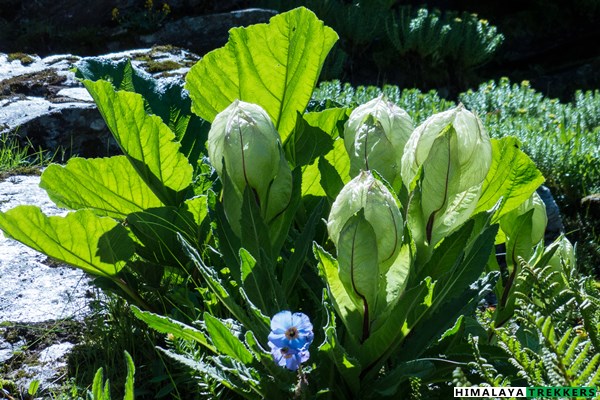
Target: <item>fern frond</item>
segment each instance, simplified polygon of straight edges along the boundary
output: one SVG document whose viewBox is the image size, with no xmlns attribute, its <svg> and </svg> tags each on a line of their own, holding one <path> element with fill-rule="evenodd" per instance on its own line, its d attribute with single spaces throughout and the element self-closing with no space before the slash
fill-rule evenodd
<svg viewBox="0 0 600 400">
<path fill-rule="evenodd" d="M 577 380 L 577 376 L 581 374 L 581 369 L 588 360 L 588 365 L 591 364 L 591 359 L 589 362 L 588 359 L 589 351 L 591 346 L 591 342 L 586 342 L 583 346 L 572 362 L 571 362 L 567 372 L 571 376 L 572 376 Z M 578 343 L 574 339 L 573 344 Z M 584 370 L 588 368 L 586 367 Z M 595 355 L 598 356 L 598 354 Z"/>
<path fill-rule="evenodd" d="M 510 386 L 510 379 L 499 373 L 493 364 L 489 363 L 487 359 L 483 357 L 479 348 L 479 337 L 469 335 L 468 341 L 471 346 L 475 362 L 469 363 L 469 366 L 473 368 L 483 379 L 485 383 L 479 385 L 482 385 L 496 387 Z M 462 370 L 460 372 L 455 371 L 455 381 L 461 377 Z M 462 377 L 463 381 L 468 382 L 463 372 Z M 468 386 L 471 386 L 470 382 Z"/>
<path fill-rule="evenodd" d="M 527 347 L 523 347 L 520 341 L 511 333 L 507 332 L 507 328 L 496 329 L 495 332 L 499 340 L 499 345 L 510 355 L 509 362 L 519 370 L 519 376 L 527 380 L 528 384 L 535 386 L 544 386 L 545 382 L 542 375 L 542 368 L 543 364 L 540 356 Z"/>
</svg>

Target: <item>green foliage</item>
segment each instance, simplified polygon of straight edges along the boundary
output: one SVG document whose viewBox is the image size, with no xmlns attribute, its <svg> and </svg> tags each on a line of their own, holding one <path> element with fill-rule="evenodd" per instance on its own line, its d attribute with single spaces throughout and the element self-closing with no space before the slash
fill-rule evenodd
<svg viewBox="0 0 600 400">
<path fill-rule="evenodd" d="M 281 136 L 281 140 L 284 144 L 295 125 L 298 112 L 303 113 L 310 98 L 325 57 L 337 39 L 337 35 L 320 21 L 309 11 L 298 13 L 286 13 L 273 17 L 269 25 L 257 25 L 247 28 L 236 28 L 232 30 L 230 39 L 225 47 L 212 51 L 191 69 L 186 78 L 186 86 L 193 101 L 193 112 L 211 123 L 216 114 L 222 111 L 235 100 L 250 101 L 261 106 L 270 116 Z"/>
<path fill-rule="evenodd" d="M 53 157 L 48 156 L 42 149 L 36 151 L 30 143 L 22 144 L 15 135 L 4 133 L 0 135 L 0 181 L 13 175 L 24 174 L 35 174 L 39 173 L 40 168 L 47 166 L 51 162 Z"/>
<path fill-rule="evenodd" d="M 497 28 L 475 14 L 452 12 L 442 12 L 425 8 L 414 9 L 410 6 L 387 0 L 356 0 L 352 1 L 332 0 L 323 1 L 307 0 L 284 1 L 276 0 L 262 0 L 261 5 L 279 10 L 288 10 L 298 6 L 305 6 L 311 9 L 340 35 L 340 42 L 325 67 L 324 79 L 339 77 L 354 79 L 354 68 L 358 65 L 375 63 L 377 69 L 373 74 L 401 81 L 411 86 L 424 84 L 431 87 L 431 83 L 462 84 L 471 78 L 471 71 L 491 60 L 505 38 L 497 32 Z"/>
<path fill-rule="evenodd" d="M 488 62 L 493 56 L 503 41 L 503 35 L 498 33 L 496 27 L 489 24 L 487 20 L 479 19 L 476 14 L 451 12 L 441 13 L 436 10 L 432 12 L 424 8 L 419 9 L 415 12 L 405 5 L 394 10 L 386 21 L 386 31 L 389 41 L 397 52 L 392 55 L 387 55 L 394 61 L 398 61 L 410 54 L 418 54 L 425 63 L 430 66 L 441 66 L 468 70 Z"/>
<path fill-rule="evenodd" d="M 549 186 L 557 189 L 558 196 L 568 196 L 565 203 L 573 204 L 586 195 L 600 191 L 600 172 L 598 160 L 600 156 L 600 122 L 598 118 L 598 107 L 600 107 L 600 98 L 598 93 L 576 93 L 574 102 L 567 104 L 563 104 L 554 99 L 547 99 L 530 87 L 529 83 L 511 84 L 508 79 L 504 78 L 496 82 L 492 81 L 481 85 L 477 91 L 468 91 L 460 96 L 460 101 L 480 114 L 491 135 L 496 137 L 508 135 L 516 136 L 523 144 L 523 149 L 536 163 L 547 179 Z"/>
<path fill-rule="evenodd" d="M 598 335 L 600 331 L 600 308 L 599 293 L 592 278 L 582 276 L 577 273 L 572 258 L 560 256 L 559 267 L 552 266 L 550 258 L 557 249 L 553 244 L 539 259 L 534 266 L 521 259 L 521 268 L 518 276 L 519 284 L 515 292 L 516 299 L 515 320 L 501 328 L 490 327 L 491 332 L 497 337 L 498 345 L 510 356 L 509 361 L 516 371 L 505 370 L 500 372 L 498 366 L 488 362 L 478 348 L 476 339 L 470 339 L 476 361 L 471 364 L 483 380 L 489 384 L 502 386 L 517 385 L 519 380 L 524 379 L 524 386 L 597 386 L 600 382 L 600 354 L 598 350 Z"/>
<path fill-rule="evenodd" d="M 127 299 L 135 316 L 166 337 L 158 353 L 187 367 L 198 377 L 197 396 L 219 395 L 253 399 L 313 398 L 319 395 L 342 399 L 394 397 L 414 384 L 415 392 L 435 383 L 450 380 L 451 366 L 464 361 L 469 336 L 485 337 L 488 333 L 472 317 L 478 304 L 495 286 L 510 287 L 495 264 L 494 243 L 501 240 L 497 220 L 520 207 L 543 178 L 512 137 L 491 142 L 477 117 L 462 106 L 438 115 L 431 114 L 452 105 L 430 94 L 386 88 L 393 100 L 406 105 L 421 125 L 411 133 L 399 163 L 410 168 L 408 178 L 392 187 L 375 171 L 352 171 L 343 137 L 351 107 L 378 89 L 343 95 L 336 83 L 309 107 L 309 103 L 326 56 L 337 36 L 307 9 L 299 8 L 272 18 L 270 23 L 232 30 L 229 43 L 200 60 L 185 77 L 189 100 L 179 84 L 164 89 L 126 63 L 114 64 L 91 60 L 83 64 L 78 72 L 125 155 L 102 160 L 71 160 L 65 167 L 48 167 L 41 181 L 53 201 L 74 211 L 64 217 L 45 217 L 38 208 L 20 207 L 0 214 L 0 226 L 10 237 L 97 276 L 97 283 Z M 311 319 L 302 330 L 311 349 L 275 344 L 281 328 L 270 317 L 284 310 L 300 310 Z M 334 224 L 336 204 L 344 204 L 347 195 L 350 203 L 361 197 L 356 209 Z M 107 398 L 110 389 L 99 371 L 91 388 L 95 398 Z M 573 360 L 571 350 L 560 353 L 559 369 L 578 369 L 583 360 Z M 273 204 L 269 195 L 285 192 L 288 197 L 275 217 L 265 212 Z M 473 351 L 480 370 L 487 369 L 490 346 L 481 346 Z M 180 382 L 170 376 L 158 379 L 166 385 L 156 396 L 170 395 Z M 517 248 L 532 248 L 531 234 L 511 237 Z M 542 325 L 547 347 L 560 349 L 564 341 L 554 341 L 552 331 Z M 529 211 L 517 227 L 532 233 Z M 379 231 L 391 220 L 396 234 L 391 238 Z M 550 262 L 553 254 L 539 252 L 539 263 Z M 495 382 L 502 370 L 498 368 L 484 377 Z M 287 327 L 283 336 L 295 336 L 301 328 Z M 588 325 L 595 325 L 597 316 L 588 310 Z M 354 186 L 362 175 L 370 177 L 357 190 Z M 504 327 L 485 326 L 501 337 Z M 204 127 L 203 119 L 213 123 L 206 139 Z M 126 396 L 132 395 L 133 382 L 126 380 Z M 230 104 L 240 108 L 227 120 Z M 332 206 L 326 228 L 320 223 Z M 512 294 L 525 287 L 526 282 L 515 286 Z M 526 268 L 513 265 L 513 275 Z"/>
<path fill-rule="evenodd" d="M 91 392 L 89 392 L 87 396 L 89 400 L 111 400 L 110 384 L 109 380 L 104 381 L 103 369 L 99 368 L 93 380 Z M 125 358 L 127 362 L 127 373 L 123 400 L 134 400 L 134 382 L 135 366 L 132 357 L 125 350 Z"/>
<path fill-rule="evenodd" d="M 600 110 L 600 94 L 596 92 L 576 92 L 571 103 L 561 103 L 555 99 L 548 99 L 530 87 L 529 83 L 513 84 L 506 77 L 496 81 L 491 81 L 480 86 L 477 91 L 468 91 L 460 95 L 459 100 L 468 108 L 478 113 L 491 137 L 498 139 L 509 135 L 518 138 L 518 146 L 524 151 L 540 170 L 565 216 L 564 222 L 572 240 L 578 242 L 578 255 L 583 268 L 594 269 L 600 259 L 600 243 L 594 234 L 593 225 L 581 207 L 580 201 L 583 197 L 600 191 L 600 121 L 598 117 Z M 453 107 L 454 103 L 443 99 L 434 91 L 423 93 L 416 89 L 401 89 L 395 86 L 369 87 L 360 86 L 355 88 L 348 84 L 333 81 L 321 83 L 315 91 L 309 109 L 325 109 L 329 107 L 351 107 L 368 102 L 383 93 L 390 100 L 406 110 L 418 125 L 431 114 Z"/>
<path fill-rule="evenodd" d="M 309 110 L 321 110 L 336 107 L 354 108 L 371 100 L 383 94 L 388 100 L 396 104 L 401 108 L 408 112 L 416 125 L 420 124 L 428 117 L 436 113 L 450 109 L 454 106 L 453 102 L 441 98 L 437 92 L 432 90 L 426 93 L 421 92 L 419 89 L 409 89 L 401 90 L 398 86 L 386 85 L 381 88 L 374 86 L 362 86 L 354 87 L 348 83 L 343 84 L 337 80 L 329 82 L 321 82 L 314 92 L 308 107 Z"/>
</svg>

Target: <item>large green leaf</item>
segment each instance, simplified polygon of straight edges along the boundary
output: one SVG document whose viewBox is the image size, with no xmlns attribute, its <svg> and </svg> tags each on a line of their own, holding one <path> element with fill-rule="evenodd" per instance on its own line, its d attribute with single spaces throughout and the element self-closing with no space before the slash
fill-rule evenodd
<svg viewBox="0 0 600 400">
<path fill-rule="evenodd" d="M 381 367 L 387 359 L 411 332 L 427 309 L 431 304 L 431 295 L 433 288 L 430 279 L 426 279 L 417 286 L 404 291 L 387 319 L 376 329 L 373 329 L 371 336 L 358 347 L 356 349 L 356 354 L 359 358 L 360 363 L 363 367 L 362 375 L 370 378 L 377 375 Z"/>
<path fill-rule="evenodd" d="M 116 157 L 91 159 L 75 158 L 70 159 L 66 166 L 55 164 L 50 165 L 42 174 L 40 187 L 46 190 L 51 200 L 59 206 L 75 210 L 82 209 L 91 209 L 97 214 L 121 219 L 134 212 L 138 212 L 148 208 L 159 207 L 164 205 L 140 177 L 125 156 L 117 156 Z"/>
<path fill-rule="evenodd" d="M 64 217 L 55 216 L 47 217 L 37 207 L 23 205 L 0 214 L 0 227 L 6 235 L 15 239 L 28 246 L 53 258 L 81 269 L 91 274 L 107 277 L 115 276 L 133 255 L 134 251 L 134 244 L 124 227 L 111 218 L 98 216 L 88 210 L 82 210 L 68 214 Z"/>
<path fill-rule="evenodd" d="M 466 313 L 465 309 L 473 308 L 481 297 L 491 290 L 498 276 L 495 271 L 480 279 L 493 248 L 495 236 L 498 230 L 498 224 L 490 227 L 485 227 L 481 233 L 477 236 L 472 245 L 461 254 L 453 267 L 439 278 L 435 286 L 431 305 L 421 317 L 414 331 L 419 330 L 419 335 L 411 336 L 403 346 L 402 359 L 407 360 L 418 357 L 422 353 L 449 328 L 454 324 L 459 316 Z M 450 236 L 453 240 L 461 240 L 461 236 L 458 234 Z M 487 217 L 483 215 L 479 218 Z"/>
<path fill-rule="evenodd" d="M 240 339 L 233 335 L 230 329 L 221 321 L 205 311 L 204 316 L 204 322 L 208 333 L 213 343 L 220 353 L 227 355 L 236 359 L 247 365 L 252 362 L 254 358 L 253 356 Z"/>
<path fill-rule="evenodd" d="M 348 108 L 330 108 L 317 112 L 309 112 L 304 114 L 303 118 L 307 121 L 310 126 L 317 127 L 329 135 L 333 139 L 343 136 L 344 124 L 347 121 L 352 110 Z"/>
<path fill-rule="evenodd" d="M 417 272 L 418 280 L 424 279 L 426 277 L 431 277 L 434 281 L 439 279 L 453 268 L 456 263 L 460 260 L 470 237 L 473 231 L 474 224 L 474 220 L 470 220 L 458 230 L 446 238 L 440 245 L 435 248 L 431 257 L 426 264 L 421 267 Z"/>
<path fill-rule="evenodd" d="M 163 121 L 157 115 L 147 115 L 144 100 L 140 94 L 123 91 L 115 91 L 111 83 L 106 81 L 100 81 L 94 82 L 87 80 L 83 83 L 94 99 L 109 128 L 125 154 L 139 175 L 156 195 L 165 205 L 178 206 L 185 198 L 192 181 L 193 169 L 184 154 L 180 152 L 180 144 L 175 141 L 175 135 Z"/>
<path fill-rule="evenodd" d="M 304 265 L 309 250 L 310 250 L 320 216 L 321 216 L 324 202 L 320 201 L 312 212 L 301 233 L 295 240 L 294 252 L 290 256 L 283 269 L 281 284 L 284 294 L 287 298 L 292 295 L 296 282 L 299 277 Z"/>
<path fill-rule="evenodd" d="M 284 147 L 287 160 L 289 160 L 293 166 L 302 166 L 312 163 L 316 158 L 329 152 L 333 147 L 333 140 L 328 134 L 321 129 L 310 125 L 300 114 L 296 121 L 296 127 L 289 138 Z"/>
<path fill-rule="evenodd" d="M 163 334 L 171 334 L 177 338 L 198 343 L 204 346 L 213 352 L 217 353 L 217 350 L 210 342 L 204 333 L 193 327 L 167 317 L 141 310 L 135 306 L 131 306 L 131 309 L 134 315 L 139 319 L 145 322 L 151 328 Z"/>
<path fill-rule="evenodd" d="M 313 196 L 329 196 L 334 199 L 336 194 L 334 188 L 341 188 L 346 183 L 350 181 L 350 177 L 349 173 L 350 167 L 350 160 L 345 148 L 343 139 L 339 138 L 334 141 L 332 150 L 311 164 L 303 167 L 302 176 L 302 196 L 312 195 Z M 324 184 L 328 190 L 323 189 Z"/>
<path fill-rule="evenodd" d="M 332 108 L 317 112 L 312 112 L 299 115 L 296 123 L 296 127 L 289 138 L 284 147 L 287 159 L 295 166 L 302 166 L 310 164 L 318 157 L 326 154 L 333 150 L 333 140 L 339 137 L 343 129 L 344 123 L 348 118 L 349 109 L 343 108 Z"/>
<path fill-rule="evenodd" d="M 280 286 L 276 280 L 273 269 L 273 265 L 262 262 L 257 262 L 248 251 L 242 248 L 239 253 L 241 264 L 242 282 L 243 289 L 252 303 L 256 305 L 264 314 L 271 315 L 280 310 L 279 302 L 283 300 L 283 294 Z"/>
<path fill-rule="evenodd" d="M 331 28 L 327 27 L 310 11 L 305 8 L 298 8 L 271 18 L 269 24 L 259 24 L 244 28 L 235 28 L 230 31 L 229 41 L 224 47 L 208 53 L 191 69 L 186 78 L 186 86 L 192 99 L 192 111 L 201 117 L 212 122 L 215 116 L 237 99 L 260 105 L 271 117 L 284 142 L 293 130 L 298 112 L 303 113 L 310 99 L 326 56 L 337 39 L 337 35 Z"/>
<path fill-rule="evenodd" d="M 238 296 L 233 296 L 230 292 L 233 288 L 222 281 L 215 269 L 207 266 L 199 254 L 197 250 L 193 247 L 180 235 L 179 238 L 186 253 L 203 277 L 209 289 L 229 311 L 244 327 L 252 331 L 260 337 L 267 337 L 269 330 L 269 319 L 261 316 L 250 307 L 248 303 L 240 305 Z"/>
<path fill-rule="evenodd" d="M 126 220 L 132 231 L 144 247 L 138 248 L 138 254 L 146 259 L 164 266 L 179 266 L 186 262 L 187 258 L 178 239 L 178 235 L 182 235 L 189 243 L 197 243 L 196 235 L 198 230 L 194 215 L 185 208 L 165 207 L 158 207 L 129 214 Z"/>
<path fill-rule="evenodd" d="M 353 301 L 347 293 L 339 276 L 337 260 L 324 250 L 318 244 L 314 243 L 313 247 L 313 251 L 319 263 L 320 273 L 326 280 L 330 298 L 337 313 L 357 344 L 359 341 L 359 336 L 354 336 L 358 332 L 362 332 L 362 327 L 363 319 L 360 312 L 356 307 Z"/>
<path fill-rule="evenodd" d="M 191 112 L 191 101 L 188 94 L 183 88 L 183 84 L 178 80 L 157 80 L 147 73 L 132 66 L 129 58 L 116 61 L 102 57 L 87 57 L 76 63 L 76 74 L 78 78 L 96 81 L 101 79 L 109 81 L 119 90 L 124 90 L 141 94 L 152 113 L 160 117 L 163 121 L 174 133 L 181 146 L 180 151 L 186 155 L 191 165 L 196 165 L 198 159 L 201 152 L 207 152 L 204 146 L 207 139 L 209 124 L 198 117 Z"/>
<path fill-rule="evenodd" d="M 493 158 L 491 167 L 484 181 L 481 194 L 475 213 L 491 209 L 502 196 L 503 200 L 501 207 L 497 212 L 494 219 L 496 221 L 503 215 L 514 209 L 527 200 L 544 181 L 543 176 L 526 154 L 519 149 L 520 145 L 517 138 L 512 137 L 505 137 L 499 140 L 492 139 L 492 150 Z"/>
</svg>

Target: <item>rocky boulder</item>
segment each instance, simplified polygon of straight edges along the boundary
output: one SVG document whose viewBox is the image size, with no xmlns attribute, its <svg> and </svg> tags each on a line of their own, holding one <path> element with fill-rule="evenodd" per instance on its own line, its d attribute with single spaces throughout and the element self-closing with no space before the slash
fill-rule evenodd
<svg viewBox="0 0 600 400">
<path fill-rule="evenodd" d="M 33 55 L 17 54 L 0 54 L 0 136 L 4 137 L 14 135 L 24 143 L 29 143 L 33 150 L 42 149 L 61 162 L 72 156 L 99 157 L 118 154 L 120 150 L 111 135 L 91 98 L 83 86 L 76 78 L 72 69 L 80 57 L 71 55 L 62 55 L 43 58 Z M 139 68 L 159 79 L 170 80 L 181 80 L 190 67 L 199 59 L 197 55 L 173 46 L 157 46 L 152 48 L 109 54 L 101 56 L 113 60 L 129 58 L 134 66 Z"/>
<path fill-rule="evenodd" d="M 255 9 L 246 9 L 225 13 L 221 13 L 186 17 L 166 23 L 157 31 L 151 34 L 141 36 L 140 40 L 142 44 L 149 45 L 156 43 L 168 43 L 188 49 L 199 54 L 204 54 L 216 48 L 218 48 L 226 44 L 228 37 L 228 32 L 232 27 L 243 26 L 266 22 L 277 13 L 273 10 Z"/>
</svg>

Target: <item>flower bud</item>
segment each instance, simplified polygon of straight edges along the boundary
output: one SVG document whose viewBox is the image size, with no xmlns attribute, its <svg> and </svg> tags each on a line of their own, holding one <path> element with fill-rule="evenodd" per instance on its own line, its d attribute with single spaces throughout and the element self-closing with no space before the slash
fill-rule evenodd
<svg viewBox="0 0 600 400">
<path fill-rule="evenodd" d="M 405 147 L 402 159 L 401 174 L 404 185 L 412 192 L 416 183 L 415 179 L 422 167 L 422 174 L 420 204 L 423 226 L 411 226 L 412 235 L 420 242 L 432 246 L 452 232 L 469 218 L 475 208 L 481 193 L 481 186 L 490 168 L 492 160 L 492 151 L 491 142 L 480 121 L 475 115 L 464 108 L 462 104 L 454 109 L 433 115 L 413 131 Z"/>
<path fill-rule="evenodd" d="M 413 131 L 405 147 L 402 159 L 401 172 L 402 180 L 406 187 L 410 187 L 421 166 L 436 165 L 443 163 L 443 169 L 447 169 L 447 178 L 452 179 L 453 190 L 457 193 L 465 191 L 470 188 L 483 182 L 490 168 L 492 159 L 492 152 L 491 141 L 480 120 L 474 114 L 467 110 L 461 104 L 453 109 L 433 115 Z M 449 135 L 448 140 L 440 140 L 444 135 Z M 442 149 L 435 148 L 443 145 Z"/>
<path fill-rule="evenodd" d="M 260 106 L 236 100 L 229 106 L 215 117 L 208 136 L 208 152 L 212 165 L 221 177 L 225 169 L 227 173 L 237 190 L 243 194 L 246 184 L 256 191 L 260 197 L 266 192 L 271 182 L 275 177 L 279 167 L 281 142 L 278 134 L 268 115 Z"/>
<path fill-rule="evenodd" d="M 500 219 L 500 225 L 502 229 L 508 237 L 515 237 L 519 234 L 515 230 L 517 223 L 517 219 L 531 210 L 533 210 L 533 213 L 531 217 L 531 244 L 535 245 L 543 239 L 547 223 L 547 218 L 545 204 L 537 193 L 535 191 L 531 197 L 520 205 L 520 206 L 506 214 Z"/>
<path fill-rule="evenodd" d="M 399 187 L 401 182 L 400 173 L 402 156 L 404 147 L 414 128 L 411 118 L 406 112 L 391 102 L 386 100 L 382 95 L 354 109 L 345 125 L 344 134 L 344 143 L 351 162 L 350 171 L 351 176 L 355 176 L 362 170 L 375 170 L 395 188 Z"/>
<path fill-rule="evenodd" d="M 258 105 L 237 100 L 215 117 L 208 135 L 208 154 L 213 166 L 223 181 L 225 212 L 235 232 L 240 234 L 240 225 L 242 197 L 247 186 L 252 190 L 259 206 L 265 222 L 269 223 L 289 205 L 292 187 L 292 175 L 283 152 L 280 137 L 267 113 Z"/>
<path fill-rule="evenodd" d="M 558 247 L 548 263 L 552 270 L 563 274 L 568 276 L 568 271 L 575 268 L 576 262 L 575 252 L 572 244 L 565 236 L 561 236 L 550 246 L 556 246 Z M 566 267 L 565 269 L 563 265 Z"/>
<path fill-rule="evenodd" d="M 345 185 L 338 195 L 332 206 L 327 225 L 329 235 L 336 246 L 340 250 L 340 235 L 347 222 L 361 210 L 364 210 L 364 219 L 371 227 L 374 232 L 377 252 L 377 263 L 379 267 L 379 273 L 385 274 L 394 261 L 400 250 L 402 242 L 403 226 L 403 219 L 397 204 L 389 190 L 368 171 L 361 171 L 358 176 Z M 363 239 L 358 242 L 365 242 Z"/>
</svg>

